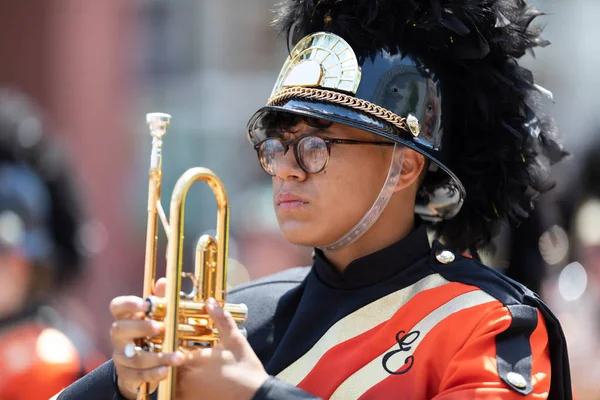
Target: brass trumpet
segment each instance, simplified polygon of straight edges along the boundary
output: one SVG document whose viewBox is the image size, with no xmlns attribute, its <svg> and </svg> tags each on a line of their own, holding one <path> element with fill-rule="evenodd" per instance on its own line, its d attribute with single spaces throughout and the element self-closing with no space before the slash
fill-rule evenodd
<svg viewBox="0 0 600 400">
<path fill-rule="evenodd" d="M 197 167 L 187 170 L 177 181 L 171 198 L 169 219 L 167 219 L 161 204 L 162 158 L 162 141 L 172 116 L 162 113 L 149 113 L 147 119 L 152 139 L 152 149 L 149 176 L 148 209 L 143 295 L 148 304 L 147 317 L 165 323 L 166 328 L 164 336 L 140 339 L 136 344 L 146 351 L 166 352 L 185 351 L 200 347 L 214 346 L 219 340 L 218 332 L 205 310 L 204 303 L 210 297 L 215 298 L 220 306 L 231 313 L 238 324 L 245 322 L 247 317 L 247 307 L 243 304 L 226 304 L 226 293 L 229 222 L 229 205 L 226 191 L 220 179 L 209 169 Z M 185 201 L 189 189 L 196 181 L 204 181 L 210 186 L 216 198 L 217 210 L 216 237 L 204 235 L 197 242 L 194 274 L 183 272 L 182 259 Z M 165 230 L 168 242 L 166 257 L 166 271 L 167 285 L 166 296 L 163 300 L 153 296 L 156 279 L 156 265 L 159 216 Z M 175 395 L 176 368 L 170 367 L 167 378 L 159 383 L 157 400 L 171 400 Z M 190 278 L 194 286 L 190 293 L 181 292 L 181 278 Z M 147 382 L 140 387 L 138 400 L 149 400 L 149 386 Z"/>
</svg>

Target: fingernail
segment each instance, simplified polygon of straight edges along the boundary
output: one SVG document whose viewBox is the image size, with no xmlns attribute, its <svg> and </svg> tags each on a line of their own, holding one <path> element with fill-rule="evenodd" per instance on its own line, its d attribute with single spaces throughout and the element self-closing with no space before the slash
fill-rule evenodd
<svg viewBox="0 0 600 400">
<path fill-rule="evenodd" d="M 152 321 L 151 323 L 152 327 L 153 330 L 157 331 L 161 331 L 162 327 L 162 323 L 156 321 Z"/>
<path fill-rule="evenodd" d="M 208 305 L 211 309 L 212 308 L 216 307 L 217 304 L 215 299 L 211 297 L 207 299 L 207 307 Z"/>
</svg>

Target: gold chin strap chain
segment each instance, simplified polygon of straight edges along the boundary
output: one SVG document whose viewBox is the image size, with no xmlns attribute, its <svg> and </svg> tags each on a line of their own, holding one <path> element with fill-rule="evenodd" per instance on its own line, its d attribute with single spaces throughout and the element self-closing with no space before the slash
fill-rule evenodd
<svg viewBox="0 0 600 400">
<path fill-rule="evenodd" d="M 288 100 L 294 98 L 301 98 L 310 100 L 323 101 L 342 105 L 369 114 L 386 121 L 395 126 L 407 132 L 411 132 L 406 119 L 397 115 L 382 107 L 362 99 L 332 91 L 312 88 L 298 87 L 289 87 L 278 92 L 270 98 L 267 103 L 268 106 L 276 106 L 281 105 Z"/>
</svg>

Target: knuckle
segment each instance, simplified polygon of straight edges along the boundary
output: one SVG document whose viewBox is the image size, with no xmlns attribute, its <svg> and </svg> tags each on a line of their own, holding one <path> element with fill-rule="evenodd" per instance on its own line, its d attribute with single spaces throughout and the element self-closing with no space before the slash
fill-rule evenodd
<svg viewBox="0 0 600 400">
<path fill-rule="evenodd" d="M 236 358 L 233 352 L 229 351 L 227 351 L 223 353 L 223 359 L 228 362 L 235 362 Z"/>
<path fill-rule="evenodd" d="M 155 321 L 148 319 L 146 320 L 141 320 L 140 323 L 140 329 L 143 333 L 144 335 L 148 336 L 152 336 L 156 335 L 159 331 L 158 325 Z"/>
<path fill-rule="evenodd" d="M 139 381 L 148 381 L 150 380 L 148 376 L 148 371 L 146 371 L 139 369 L 135 369 L 134 371 L 133 369 L 136 379 Z"/>
<path fill-rule="evenodd" d="M 221 310 L 217 308 L 212 308 L 208 313 L 212 319 L 218 320 L 222 320 L 223 318 L 223 312 L 221 312 Z"/>
<path fill-rule="evenodd" d="M 247 340 L 246 339 L 240 330 L 236 328 L 232 330 L 231 335 L 231 340 L 239 344 L 243 343 Z"/>
<path fill-rule="evenodd" d="M 122 330 L 121 325 L 118 321 L 115 321 L 111 326 L 111 331 L 110 329 L 111 336 L 119 336 Z"/>
<path fill-rule="evenodd" d="M 220 322 L 220 329 L 228 334 L 230 334 L 234 327 L 227 318 L 222 318 Z"/>
<path fill-rule="evenodd" d="M 128 359 L 129 365 L 132 368 L 138 369 L 143 368 L 144 364 L 145 364 L 143 358 L 144 358 L 143 353 L 142 354 L 138 354 L 130 359 Z"/>
<path fill-rule="evenodd" d="M 223 316 L 219 316 L 219 320 L 222 326 L 225 328 L 229 329 L 231 325 L 230 321 L 227 317 L 222 315 Z"/>
<path fill-rule="evenodd" d="M 162 359 L 159 352 L 158 354 L 146 351 L 142 351 L 135 357 L 131 361 L 132 367 L 138 369 L 143 370 L 148 368 L 152 368 L 159 367 L 163 364 Z"/>
<path fill-rule="evenodd" d="M 153 368 L 149 370 L 148 379 L 151 381 L 157 381 L 162 379 L 166 372 L 167 368 L 168 367 L 156 367 L 158 368 Z"/>
<path fill-rule="evenodd" d="M 121 302 L 120 299 L 122 298 L 118 297 L 112 299 L 109 305 L 110 312 L 114 315 L 115 315 L 120 307 Z"/>
<path fill-rule="evenodd" d="M 233 332 L 241 333 L 241 332 L 237 324 L 234 320 L 230 318 L 227 321 L 228 328 Z"/>
<path fill-rule="evenodd" d="M 211 348 L 203 348 L 205 349 L 201 349 L 198 354 L 199 358 L 210 358 L 212 355 L 214 350 Z"/>
</svg>

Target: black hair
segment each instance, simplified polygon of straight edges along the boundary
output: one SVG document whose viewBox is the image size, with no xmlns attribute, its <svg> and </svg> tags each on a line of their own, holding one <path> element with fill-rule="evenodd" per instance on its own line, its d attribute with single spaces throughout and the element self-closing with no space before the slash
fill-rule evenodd
<svg viewBox="0 0 600 400">
<path fill-rule="evenodd" d="M 292 113 L 274 111 L 266 114 L 262 119 L 263 125 L 267 133 L 267 137 L 278 136 L 285 132 L 292 133 L 297 132 L 298 126 L 301 123 L 320 130 L 324 130 L 330 127 L 333 123 L 327 120 L 304 116 Z"/>
</svg>

